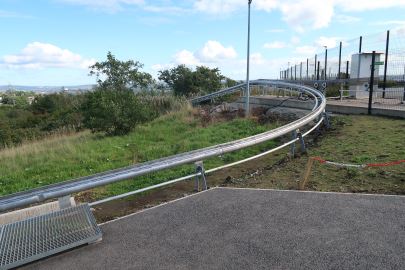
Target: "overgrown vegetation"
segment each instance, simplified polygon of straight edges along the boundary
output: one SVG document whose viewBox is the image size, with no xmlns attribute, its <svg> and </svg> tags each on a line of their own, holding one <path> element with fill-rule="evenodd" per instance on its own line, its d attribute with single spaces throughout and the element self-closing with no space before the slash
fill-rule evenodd
<svg viewBox="0 0 405 270">
<path fill-rule="evenodd" d="M 0 148 L 16 146 L 25 141 L 30 140 L 40 139 L 56 133 L 66 133 L 78 131 L 83 128 L 80 107 L 83 101 L 83 95 L 71 95 L 63 93 L 57 93 L 41 96 L 36 96 L 32 103 L 24 106 L 12 106 L 6 105 L 0 106 Z"/>
<path fill-rule="evenodd" d="M 172 110 L 176 110 L 187 104 L 187 100 L 163 93 L 160 89 L 149 89 L 155 84 L 150 74 L 141 71 L 142 64 L 131 60 L 127 61 L 121 61 L 117 59 L 109 51 L 106 61 L 97 63 L 90 67 L 90 75 L 97 76 L 97 87 L 92 91 L 82 94 L 69 94 L 65 92 L 41 95 L 19 91 L 9 91 L 1 95 L 2 106 L 0 106 L 0 149 L 19 145 L 26 141 L 41 139 L 51 135 L 78 132 L 88 128 L 94 132 L 103 132 L 108 135 L 120 135 L 129 133 L 137 124 L 144 123 Z"/>
<path fill-rule="evenodd" d="M 102 136 L 88 132 L 82 132 L 68 136 L 55 136 L 41 141 L 25 144 L 19 147 L 4 150 L 0 152 L 0 195 L 2 195 L 92 174 L 103 171 L 118 168 L 167 156 L 217 144 L 263 132 L 275 126 L 269 124 L 261 125 L 253 120 L 237 118 L 228 122 L 213 122 L 208 125 L 202 125 L 202 120 L 195 110 L 184 108 L 179 111 L 170 113 L 160 117 L 151 122 L 137 126 L 132 132 L 124 136 Z M 193 172 L 194 165 L 185 165 L 180 167 L 122 182 L 95 190 L 91 194 L 91 198 L 121 193 L 160 182 Z M 234 161 L 272 147 L 275 142 L 269 142 L 261 145 L 205 161 L 207 168 Z"/>
</svg>

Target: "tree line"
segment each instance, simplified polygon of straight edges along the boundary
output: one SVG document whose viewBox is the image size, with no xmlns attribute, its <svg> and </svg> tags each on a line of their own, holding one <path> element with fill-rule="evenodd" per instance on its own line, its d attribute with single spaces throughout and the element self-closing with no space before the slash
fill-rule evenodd
<svg viewBox="0 0 405 270">
<path fill-rule="evenodd" d="M 0 109 L 0 147 L 7 147 L 20 144 L 24 141 L 41 138 L 53 133 L 77 131 L 89 129 L 93 132 L 102 132 L 108 135 L 123 135 L 128 133 L 137 125 L 151 120 L 166 112 L 177 108 L 187 102 L 187 98 L 216 91 L 223 87 L 234 86 L 236 82 L 222 75 L 219 69 L 200 66 L 192 69 L 183 65 L 160 71 L 158 77 L 160 83 L 156 82 L 150 74 L 142 71 L 143 64 L 134 60 L 122 61 L 117 59 L 112 53 L 108 51 L 106 60 L 95 64 L 89 67 L 89 75 L 96 77 L 97 85 L 93 90 L 80 94 L 71 94 L 62 92 L 45 95 L 36 95 L 32 103 L 28 103 L 26 94 L 19 92 L 7 93 L 3 94 Z M 163 88 L 170 88 L 170 93 L 162 92 Z"/>
</svg>

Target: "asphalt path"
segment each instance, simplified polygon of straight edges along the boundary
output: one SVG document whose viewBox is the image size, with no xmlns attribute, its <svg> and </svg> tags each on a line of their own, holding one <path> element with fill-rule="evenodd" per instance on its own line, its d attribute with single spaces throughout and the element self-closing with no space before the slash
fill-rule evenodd
<svg viewBox="0 0 405 270">
<path fill-rule="evenodd" d="M 405 269 L 405 197 L 399 196 L 365 195 L 310 192 L 215 188 L 210 190 L 143 211 L 102 225 L 103 238 L 101 242 L 83 247 L 28 265 L 23 269 L 200 269 Z"/>
</svg>

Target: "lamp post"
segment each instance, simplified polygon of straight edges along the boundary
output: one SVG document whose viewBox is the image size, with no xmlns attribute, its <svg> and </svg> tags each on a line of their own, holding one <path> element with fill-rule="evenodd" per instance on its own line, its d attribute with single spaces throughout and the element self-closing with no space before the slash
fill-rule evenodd
<svg viewBox="0 0 405 270">
<path fill-rule="evenodd" d="M 247 67 L 246 92 L 246 111 L 245 113 L 246 117 L 249 117 L 250 113 L 250 83 L 249 78 L 250 58 L 250 9 L 252 1 L 253 0 L 248 0 L 248 31 L 247 50 Z"/>
<path fill-rule="evenodd" d="M 327 78 L 327 64 L 328 50 L 327 46 L 324 46 L 325 50 L 325 57 L 324 72 L 324 79 L 326 82 Z"/>
</svg>

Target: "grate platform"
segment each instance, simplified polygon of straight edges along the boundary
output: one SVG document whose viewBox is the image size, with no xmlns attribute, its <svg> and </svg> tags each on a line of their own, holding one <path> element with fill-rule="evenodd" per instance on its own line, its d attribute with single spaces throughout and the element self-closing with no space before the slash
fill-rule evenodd
<svg viewBox="0 0 405 270">
<path fill-rule="evenodd" d="M 75 247 L 101 239 L 102 235 L 101 231 L 97 224 L 88 204 L 68 208 L 58 211 L 14 223 L 4 225 L 0 227 L 0 270 L 13 268 Z"/>
</svg>

